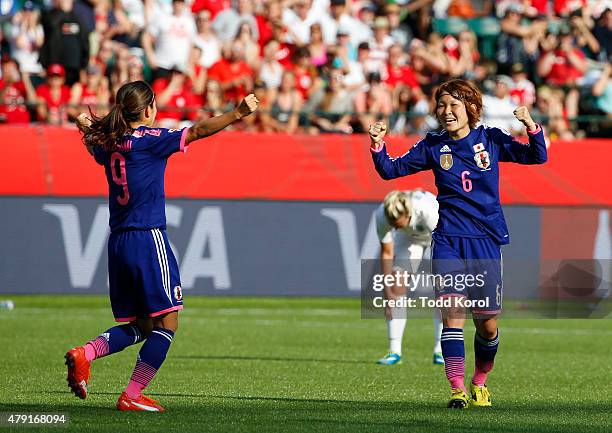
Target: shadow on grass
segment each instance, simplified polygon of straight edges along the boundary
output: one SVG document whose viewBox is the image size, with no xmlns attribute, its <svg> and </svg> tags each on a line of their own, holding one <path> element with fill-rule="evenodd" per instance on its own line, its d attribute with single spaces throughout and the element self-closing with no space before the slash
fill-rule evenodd
<svg viewBox="0 0 612 433">
<path fill-rule="evenodd" d="M 173 355 L 173 359 L 207 360 L 227 360 L 250 361 L 269 361 L 292 362 L 310 362 L 331 363 L 375 365 L 374 361 L 369 361 L 349 359 L 332 359 L 310 358 L 282 357 L 252 356 L 220 355 Z"/>
</svg>

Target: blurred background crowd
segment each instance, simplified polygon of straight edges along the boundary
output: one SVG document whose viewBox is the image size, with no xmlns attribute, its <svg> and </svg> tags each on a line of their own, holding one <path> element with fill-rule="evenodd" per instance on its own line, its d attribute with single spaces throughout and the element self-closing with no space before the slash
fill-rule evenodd
<svg viewBox="0 0 612 433">
<path fill-rule="evenodd" d="M 97 115 L 104 115 L 117 89 L 125 82 L 142 79 L 151 83 L 157 96 L 159 126 L 176 127 L 226 111 L 251 91 L 259 97 L 262 110 L 239 127 L 255 131 L 316 134 L 320 132 L 349 133 L 364 131 L 375 120 L 385 120 L 394 133 L 422 134 L 439 126 L 432 113 L 432 96 L 438 84 L 452 77 L 474 80 L 485 92 L 483 122 L 518 134 L 523 130 L 511 114 L 517 105 L 526 105 L 547 128 L 550 137 L 568 139 L 585 136 L 609 136 L 612 117 L 612 91 L 610 59 L 612 54 L 612 8 L 610 0 L 121 0 L 0 0 L 0 121 L 6 123 L 44 122 L 56 125 L 69 125 L 79 113 L 89 108 Z"/>
</svg>

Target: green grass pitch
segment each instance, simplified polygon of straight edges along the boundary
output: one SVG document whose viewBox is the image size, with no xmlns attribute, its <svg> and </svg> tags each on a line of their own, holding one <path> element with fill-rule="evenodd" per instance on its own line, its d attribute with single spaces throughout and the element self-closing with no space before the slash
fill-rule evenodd
<svg viewBox="0 0 612 433">
<path fill-rule="evenodd" d="M 64 351 L 99 334 L 113 324 L 107 299 L 103 297 L 83 296 L 15 296 L 16 310 L 0 310 L 0 327 L 2 334 L 0 412 L 21 411 L 69 412 L 69 426 L 55 431 L 94 432 L 144 431 L 149 432 L 397 432 L 611 432 L 611 354 L 612 320 L 502 320 L 500 351 L 489 381 L 494 407 L 459 410 L 445 409 L 449 391 L 442 367 L 431 365 L 432 327 L 430 319 L 409 319 L 405 336 L 405 359 L 401 366 L 385 367 L 373 364 L 386 350 L 386 328 L 383 320 L 361 320 L 357 299 L 207 298 L 189 297 L 168 359 L 147 391 L 167 408 L 164 414 L 116 412 L 115 401 L 130 377 L 138 348 L 133 347 L 93 363 L 89 398 L 83 401 L 70 394 L 65 382 Z M 467 376 L 471 376 L 473 327 L 466 328 Z M 14 431 L 48 431 L 52 429 L 20 427 Z"/>
</svg>

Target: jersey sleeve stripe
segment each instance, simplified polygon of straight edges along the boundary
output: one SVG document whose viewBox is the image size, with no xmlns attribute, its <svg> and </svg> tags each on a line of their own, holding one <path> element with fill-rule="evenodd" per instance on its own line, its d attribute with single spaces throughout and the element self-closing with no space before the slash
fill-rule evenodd
<svg viewBox="0 0 612 433">
<path fill-rule="evenodd" d="M 188 149 L 189 145 L 186 142 L 186 136 L 188 132 L 189 128 L 185 127 L 181 133 L 180 146 L 179 148 L 181 152 L 186 153 Z"/>
</svg>

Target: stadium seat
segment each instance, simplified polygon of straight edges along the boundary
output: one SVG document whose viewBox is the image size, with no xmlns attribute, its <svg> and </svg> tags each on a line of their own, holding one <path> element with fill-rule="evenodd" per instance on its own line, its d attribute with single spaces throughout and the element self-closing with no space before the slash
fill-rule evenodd
<svg viewBox="0 0 612 433">
<path fill-rule="evenodd" d="M 433 26 L 434 30 L 439 33 L 443 35 L 456 35 L 463 30 L 467 29 L 468 26 L 465 20 L 460 18 L 454 17 L 449 17 L 444 19 L 434 19 Z"/>
<path fill-rule="evenodd" d="M 477 35 L 479 43 L 479 50 L 483 57 L 489 59 L 494 59 L 496 51 L 497 38 L 501 30 L 499 20 L 492 17 L 482 17 L 469 20 L 468 23 L 470 29 Z"/>
<path fill-rule="evenodd" d="M 475 32 L 478 37 L 497 37 L 501 30 L 500 24 L 498 19 L 491 17 L 483 17 L 479 18 L 471 19 L 468 21 L 468 25 L 471 30 Z"/>
</svg>

